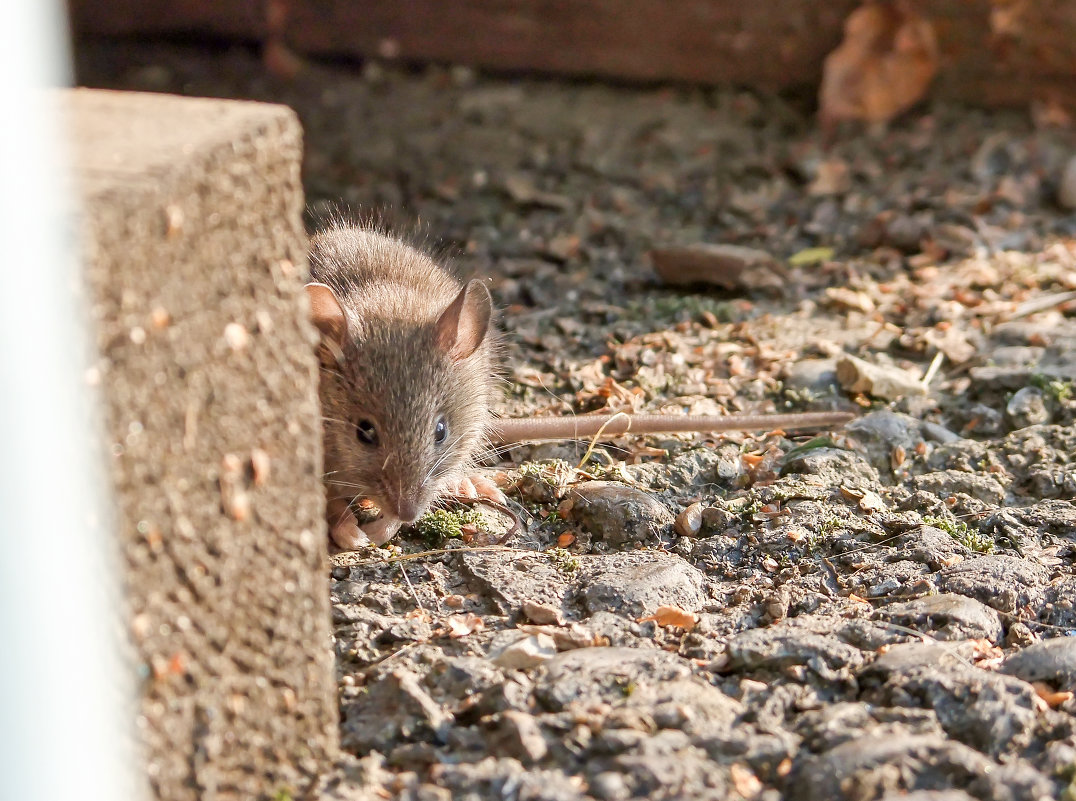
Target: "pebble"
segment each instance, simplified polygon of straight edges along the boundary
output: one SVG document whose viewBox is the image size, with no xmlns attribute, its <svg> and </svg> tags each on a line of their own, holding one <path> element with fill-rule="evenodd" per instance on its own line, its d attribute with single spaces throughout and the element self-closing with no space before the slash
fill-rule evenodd
<svg viewBox="0 0 1076 801">
<path fill-rule="evenodd" d="M 706 602 L 704 574 L 680 557 L 658 553 L 638 552 L 624 555 L 619 559 L 605 559 L 606 566 L 588 574 L 582 600 L 590 612 L 610 611 L 636 618 L 652 614 L 661 606 L 673 606 L 690 613 L 699 611 Z"/>
<path fill-rule="evenodd" d="M 701 503 L 696 502 L 691 504 L 681 511 L 676 517 L 674 525 L 676 531 L 680 536 L 689 537 L 697 537 L 701 531 L 703 519 L 702 512 L 703 507 Z"/>
<path fill-rule="evenodd" d="M 998 554 L 978 557 L 944 569 L 938 574 L 938 585 L 941 590 L 971 597 L 1002 612 L 1014 613 L 1030 604 L 1033 608 L 1041 601 L 1048 574 L 1046 569 L 1028 560 L 1012 556 Z"/>
<path fill-rule="evenodd" d="M 1003 631 L 1001 619 L 996 611 L 976 600 L 959 595 L 943 593 L 907 602 L 891 604 L 876 611 L 873 618 L 889 621 L 927 633 L 941 640 L 959 640 L 984 638 L 996 643 L 1000 641 Z"/>
<path fill-rule="evenodd" d="M 788 366 L 785 372 L 784 381 L 785 388 L 799 392 L 807 391 L 816 396 L 834 395 L 838 387 L 836 368 L 836 359 L 801 359 Z"/>
<path fill-rule="evenodd" d="M 942 498 L 961 493 L 991 505 L 1001 505 L 1005 498 L 1005 489 L 993 476 L 956 470 L 949 470 L 921 474 L 912 478 L 910 483 L 915 490 L 928 492 Z"/>
<path fill-rule="evenodd" d="M 893 400 L 909 395 L 925 395 L 927 391 L 918 377 L 897 366 L 874 364 L 853 356 L 844 356 L 837 361 L 836 368 L 837 380 L 845 391 L 857 394 L 865 394 L 887 400 Z"/>
<path fill-rule="evenodd" d="M 590 481 L 573 488 L 567 498 L 570 505 L 565 510 L 568 519 L 579 524 L 596 538 L 609 545 L 616 547 L 637 543 L 652 542 L 668 531 L 674 521 L 672 513 L 658 500 L 646 492 L 620 483 L 603 481 Z"/>
<path fill-rule="evenodd" d="M 658 684 L 690 676 L 690 667 L 676 655 L 661 650 L 617 647 L 595 647 L 569 651 L 559 654 L 540 668 L 535 677 L 535 696 L 551 711 L 555 712 L 573 706 L 584 708 L 589 704 L 616 702 L 623 703 L 625 695 L 621 688 L 634 684 Z"/>
<path fill-rule="evenodd" d="M 508 710 L 503 712 L 496 730 L 489 741 L 492 750 L 497 753 L 516 758 L 525 764 L 529 764 L 541 761 L 549 751 L 537 721 L 531 714 L 515 710 Z"/>
<path fill-rule="evenodd" d="M 1042 391 L 1036 387 L 1023 387 L 1014 394 L 1005 407 L 1006 414 L 1013 428 L 1018 429 L 1033 425 L 1047 424 L 1050 420 L 1051 415 L 1045 401 L 1045 397 Z"/>
<path fill-rule="evenodd" d="M 1036 681 L 1047 681 L 1057 684 L 1063 689 L 1076 689 L 1076 637 L 1067 637 L 1063 636 L 1033 644 L 1006 658 L 1001 668 L 1004 672 L 1029 682 Z"/>
</svg>

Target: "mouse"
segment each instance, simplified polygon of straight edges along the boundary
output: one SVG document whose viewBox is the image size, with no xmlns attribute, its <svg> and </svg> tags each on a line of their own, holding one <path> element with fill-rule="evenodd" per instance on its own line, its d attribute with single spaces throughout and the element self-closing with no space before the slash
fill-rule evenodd
<svg viewBox="0 0 1076 801">
<path fill-rule="evenodd" d="M 389 541 L 403 524 L 413 523 L 443 496 L 481 497 L 502 504 L 506 499 L 498 487 L 472 470 L 476 456 L 485 447 L 492 395 L 496 389 L 499 339 L 493 323 L 494 305 L 487 287 L 477 279 L 463 283 L 434 258 L 387 232 L 341 221 L 312 236 L 309 249 L 310 280 L 305 286 L 312 321 L 318 330 L 319 391 L 322 416 L 326 518 L 333 543 L 345 550 Z M 376 505 L 380 515 L 359 525 L 358 503 Z"/>
<path fill-rule="evenodd" d="M 305 285 L 311 319 L 319 332 L 318 356 L 327 521 L 332 541 L 343 550 L 385 543 L 444 497 L 484 500 L 503 506 L 508 502 L 500 488 L 476 470 L 477 456 L 488 448 L 532 441 L 665 433 L 821 428 L 847 423 L 854 415 L 839 411 L 715 415 L 596 414 L 562 417 L 493 418 L 490 409 L 499 375 L 500 337 L 493 323 L 494 309 L 491 295 L 481 280 L 460 281 L 432 256 L 381 230 L 341 221 L 312 236 L 309 252 L 310 281 Z M 378 509 L 377 516 L 360 524 L 356 511 L 368 502 Z"/>
</svg>

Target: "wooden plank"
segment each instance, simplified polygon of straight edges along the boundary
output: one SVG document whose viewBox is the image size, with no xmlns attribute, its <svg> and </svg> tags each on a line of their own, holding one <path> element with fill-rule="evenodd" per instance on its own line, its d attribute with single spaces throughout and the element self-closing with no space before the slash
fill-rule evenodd
<svg viewBox="0 0 1076 801">
<path fill-rule="evenodd" d="M 706 0 L 473 0 L 446 3 L 438 0 L 310 0 L 293 4 L 287 22 L 287 38 L 299 51 L 348 55 L 390 53 L 402 59 L 461 63 L 496 69 L 599 76 L 642 81 L 673 80 L 706 83 L 736 83 L 771 89 L 819 81 L 823 56 L 839 43 L 842 21 L 859 0 L 757 0 L 753 2 Z"/>
<path fill-rule="evenodd" d="M 105 35 L 158 34 L 190 33 L 243 40 L 258 41 L 263 40 L 266 30 L 266 0 L 166 0 L 160 3 L 149 0 L 67 0 L 73 30 L 82 34 Z"/>
<path fill-rule="evenodd" d="M 861 0 L 481 0 L 177 0 L 153 5 L 141 0 L 70 0 L 74 28 L 84 33 L 127 34 L 191 32 L 260 42 L 268 36 L 270 9 L 287 43 L 299 53 L 356 57 L 381 56 L 412 62 L 458 63 L 496 70 L 600 77 L 632 81 L 682 81 L 709 84 L 736 84 L 768 91 L 818 85 L 825 57 L 841 40 L 844 20 Z M 983 105 L 1026 105 L 1032 97 L 1076 104 L 1076 3 L 1071 0 L 1031 0 L 1003 3 L 993 0 L 907 0 L 934 24 L 942 54 L 941 69 L 933 95 Z"/>
</svg>

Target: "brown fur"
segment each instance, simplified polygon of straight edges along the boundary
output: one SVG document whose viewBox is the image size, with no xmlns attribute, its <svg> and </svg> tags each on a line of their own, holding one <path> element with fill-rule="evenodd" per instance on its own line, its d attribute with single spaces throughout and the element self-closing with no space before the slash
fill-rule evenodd
<svg viewBox="0 0 1076 801">
<path fill-rule="evenodd" d="M 389 236 L 362 227 L 339 225 L 313 236 L 310 254 L 311 280 L 329 286 L 344 311 L 348 328 L 337 348 L 323 346 L 320 389 L 323 417 L 327 499 L 369 498 L 385 512 L 408 521 L 427 509 L 447 483 L 462 477 L 485 440 L 494 375 L 496 337 L 491 326 L 473 354 L 454 360 L 438 342 L 437 321 L 459 295 L 463 285 L 425 254 Z M 370 420 L 376 428 L 379 442 L 375 448 L 358 442 L 355 429 L 360 420 Z M 434 442 L 434 427 L 443 414 L 449 430 L 443 446 Z"/>
</svg>

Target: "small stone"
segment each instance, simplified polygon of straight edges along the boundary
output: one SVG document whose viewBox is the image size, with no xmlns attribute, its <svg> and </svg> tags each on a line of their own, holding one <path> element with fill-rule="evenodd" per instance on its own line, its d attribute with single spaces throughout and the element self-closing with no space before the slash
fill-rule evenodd
<svg viewBox="0 0 1076 801">
<path fill-rule="evenodd" d="M 572 502 L 570 508 L 566 510 L 568 519 L 581 525 L 589 532 L 609 545 L 617 546 L 654 541 L 672 525 L 674 518 L 666 507 L 646 492 L 623 484 L 604 481 L 590 481 L 571 489 L 568 500 Z"/>
<path fill-rule="evenodd" d="M 708 506 L 701 510 L 701 520 L 703 528 L 708 532 L 718 532 L 726 530 L 736 522 L 739 518 L 731 512 L 725 509 L 714 506 Z"/>
<path fill-rule="evenodd" d="M 788 366 L 784 378 L 784 386 L 786 390 L 793 390 L 799 392 L 808 392 L 815 396 L 834 394 L 838 387 L 835 359 L 801 359 Z"/>
<path fill-rule="evenodd" d="M 1039 641 L 1034 632 L 1024 623 L 1020 621 L 1015 621 L 1010 625 L 1004 641 L 1005 646 L 1011 648 L 1025 648 Z"/>
<path fill-rule="evenodd" d="M 892 400 L 909 395 L 925 395 L 927 390 L 918 378 L 900 367 L 877 365 L 852 356 L 844 356 L 836 364 L 837 379 L 844 390 L 851 393 L 861 393 L 888 400 Z"/>
<path fill-rule="evenodd" d="M 654 613 L 662 606 L 672 606 L 688 612 L 698 612 L 706 602 L 704 574 L 681 558 L 669 554 L 634 552 L 603 557 L 603 568 L 586 577 L 584 600 L 587 609 L 592 613 L 604 611 L 627 615 L 636 618 Z"/>
<path fill-rule="evenodd" d="M 930 634 L 940 640 L 959 640 L 984 638 L 996 644 L 1002 637 L 1002 622 L 997 612 L 976 600 L 958 595 L 944 593 L 917 599 L 909 602 L 892 604 L 876 611 L 874 618 L 886 620 Z"/>
<path fill-rule="evenodd" d="M 632 793 L 628 786 L 625 778 L 621 773 L 612 771 L 604 771 L 592 777 L 589 783 L 589 791 L 593 796 L 601 801 L 622 801 L 631 797 Z"/>
<path fill-rule="evenodd" d="M 944 591 L 972 597 L 999 611 L 1011 614 L 1030 604 L 1037 605 L 1041 603 L 1048 574 L 1045 568 L 1031 561 L 1007 555 L 988 555 L 972 559 L 942 570 L 938 575 L 938 586 Z"/>
<path fill-rule="evenodd" d="M 537 634 L 520 639 L 507 646 L 492 658 L 493 663 L 502 668 L 523 670 L 535 667 L 553 658 L 557 653 L 556 644 L 551 636 L 544 634 Z"/>
<path fill-rule="evenodd" d="M 185 216 L 182 208 L 173 204 L 166 207 L 165 211 L 166 225 L 166 237 L 169 239 L 174 239 L 178 237 L 182 231 L 185 221 Z"/>
<path fill-rule="evenodd" d="M 807 188 L 808 194 L 814 196 L 824 196 L 842 194 L 848 191 L 851 187 L 851 172 L 848 164 L 841 159 L 827 159 L 820 161 L 817 165 L 814 179 Z"/>
<path fill-rule="evenodd" d="M 696 502 L 691 504 L 680 512 L 676 517 L 674 526 L 677 533 L 685 537 L 697 537 L 702 527 L 702 503 Z"/>
<path fill-rule="evenodd" d="M 1017 429 L 1023 428 L 1033 425 L 1039 425 L 1048 423 L 1052 417 L 1046 405 L 1045 397 L 1042 391 L 1035 387 L 1024 387 L 1015 393 L 1006 405 L 1006 413 L 1012 426 Z"/>
<path fill-rule="evenodd" d="M 913 489 L 928 492 L 943 499 L 956 494 L 961 493 L 991 505 L 1002 505 L 1005 498 L 1005 489 L 994 476 L 956 470 L 949 470 L 922 474 L 911 479 Z"/>
<path fill-rule="evenodd" d="M 236 455 L 232 453 L 226 453 L 221 460 L 221 476 L 222 480 L 234 480 L 241 475 L 243 468 L 242 460 Z"/>
<path fill-rule="evenodd" d="M 501 714 L 499 725 L 491 743 L 495 752 L 518 759 L 525 764 L 536 763 L 546 756 L 548 749 L 537 721 L 532 715 L 516 710 L 507 710 Z"/>
<path fill-rule="evenodd" d="M 540 604 L 526 599 L 521 606 L 521 610 L 524 616 L 529 620 L 534 623 L 542 625 L 563 625 L 565 621 L 559 609 L 552 606 Z"/>
<path fill-rule="evenodd" d="M 1046 681 L 1054 683 L 1064 689 L 1076 688 L 1076 637 L 1058 637 L 1031 645 L 1010 656 L 1002 663 L 1001 671 L 1029 682 L 1038 681 Z"/>
</svg>

